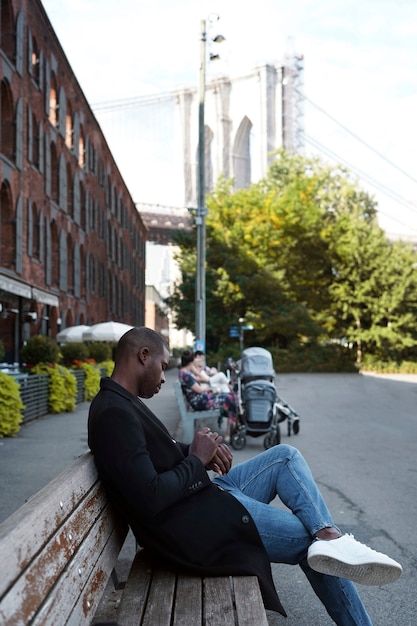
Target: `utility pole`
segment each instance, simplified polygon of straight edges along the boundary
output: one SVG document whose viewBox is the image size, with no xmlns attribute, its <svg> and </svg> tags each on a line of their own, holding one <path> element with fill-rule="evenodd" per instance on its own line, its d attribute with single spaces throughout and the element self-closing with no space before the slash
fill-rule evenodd
<svg viewBox="0 0 417 626">
<path fill-rule="evenodd" d="M 206 256 L 206 219 L 207 210 L 205 204 L 205 99 L 206 77 L 206 43 L 207 39 L 206 28 L 206 20 L 201 20 L 201 29 L 200 58 L 199 93 L 199 125 L 198 134 L 199 138 L 198 147 L 198 202 L 196 214 L 197 246 L 196 287 L 196 317 L 195 321 L 196 331 L 195 335 L 196 341 L 196 349 L 200 349 L 205 352 L 206 332 L 206 276 L 205 272 Z"/>
</svg>

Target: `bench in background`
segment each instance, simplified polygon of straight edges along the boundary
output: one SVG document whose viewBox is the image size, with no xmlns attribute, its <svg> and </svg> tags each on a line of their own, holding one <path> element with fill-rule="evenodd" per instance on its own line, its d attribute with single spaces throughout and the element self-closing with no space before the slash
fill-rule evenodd
<svg viewBox="0 0 417 626">
<path fill-rule="evenodd" d="M 218 419 L 221 415 L 221 409 L 214 409 L 202 411 L 197 411 L 193 410 L 188 406 L 179 381 L 175 381 L 173 386 L 181 417 L 182 429 L 182 436 L 181 440 L 185 443 L 191 443 L 194 436 L 194 420 L 199 419 Z"/>
<path fill-rule="evenodd" d="M 208 578 L 179 574 L 153 565 L 145 559 L 145 551 L 140 548 L 135 557 L 126 581 L 116 581 L 114 569 L 129 529 L 111 507 L 99 480 L 92 455 L 87 453 L 47 485 L 0 525 L 0 623 L 9 626 L 84 626 L 106 622 L 119 626 L 145 624 L 163 626 L 219 626 L 267 626 L 267 620 L 256 577 L 232 577 Z M 121 596 L 119 604 L 97 608 L 112 572 Z M 93 619 L 97 611 L 98 620 Z"/>
</svg>

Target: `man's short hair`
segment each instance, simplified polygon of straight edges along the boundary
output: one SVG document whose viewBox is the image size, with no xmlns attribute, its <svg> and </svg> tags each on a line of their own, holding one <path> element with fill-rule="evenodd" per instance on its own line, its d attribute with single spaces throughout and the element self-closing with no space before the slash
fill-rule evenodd
<svg viewBox="0 0 417 626">
<path fill-rule="evenodd" d="M 130 351 L 136 351 L 143 347 L 148 347 L 152 353 L 163 353 L 167 347 L 165 342 L 161 335 L 160 335 L 153 330 L 147 327 L 142 326 L 140 327 L 135 327 L 126 332 L 119 341 L 116 349 L 115 360 L 116 362 Z"/>
</svg>

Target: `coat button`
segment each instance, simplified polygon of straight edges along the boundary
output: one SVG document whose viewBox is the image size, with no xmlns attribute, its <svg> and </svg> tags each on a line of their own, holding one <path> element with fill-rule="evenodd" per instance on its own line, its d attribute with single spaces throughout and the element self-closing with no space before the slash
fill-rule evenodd
<svg viewBox="0 0 417 626">
<path fill-rule="evenodd" d="M 245 524 L 249 523 L 250 519 L 248 515 L 243 515 L 242 518 L 242 522 Z"/>
</svg>

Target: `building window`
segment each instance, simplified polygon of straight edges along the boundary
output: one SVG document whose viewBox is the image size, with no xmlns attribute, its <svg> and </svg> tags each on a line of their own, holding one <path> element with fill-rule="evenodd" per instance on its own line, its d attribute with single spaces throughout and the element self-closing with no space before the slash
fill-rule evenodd
<svg viewBox="0 0 417 626">
<path fill-rule="evenodd" d="M 15 270 L 15 245 L 16 241 L 15 216 L 12 203 L 12 199 L 10 187 L 7 181 L 3 181 L 0 192 L 0 239 L 1 243 L 0 254 L 0 264 L 3 268 Z"/>
<path fill-rule="evenodd" d="M 56 127 L 58 123 L 58 103 L 57 96 L 58 98 L 56 79 L 54 73 L 51 73 L 50 81 L 49 96 L 49 120 L 52 125 Z"/>
<path fill-rule="evenodd" d="M 0 42 L 1 48 L 9 60 L 13 63 L 15 62 L 16 40 L 16 36 L 14 24 L 14 18 L 12 6 L 12 2 L 9 0 L 2 0 L 1 5 L 1 37 Z"/>
<path fill-rule="evenodd" d="M 32 253 L 33 257 L 39 259 L 40 257 L 40 217 L 38 214 L 38 210 L 36 204 L 34 203 L 31 210 L 32 214 Z"/>
<path fill-rule="evenodd" d="M 33 80 L 38 87 L 40 86 L 40 73 L 41 59 L 37 42 L 36 38 L 32 34 L 30 30 L 28 32 L 28 70 Z"/>
<path fill-rule="evenodd" d="M 59 186 L 58 181 L 58 160 L 56 147 L 54 142 L 51 142 L 50 147 L 50 173 L 51 187 L 50 191 L 51 199 L 56 203 L 58 203 L 58 190 Z"/>
<path fill-rule="evenodd" d="M 69 216 L 74 217 L 74 188 L 73 184 L 71 168 L 68 163 L 66 167 L 67 172 L 66 176 L 67 180 L 67 192 L 68 196 L 67 201 L 67 209 Z"/>
<path fill-rule="evenodd" d="M 72 150 L 73 144 L 73 126 L 72 109 L 69 100 L 66 105 L 66 111 L 65 134 L 65 142 L 68 148 Z"/>
<path fill-rule="evenodd" d="M 59 264 L 60 260 L 59 247 L 59 242 L 57 226 L 54 220 L 51 225 L 51 233 L 50 235 L 51 239 L 50 256 L 51 278 L 51 287 L 59 287 L 59 271 L 60 267 Z"/>
<path fill-rule="evenodd" d="M 67 251 L 66 249 L 67 256 L 67 291 L 70 293 L 74 293 L 74 273 L 75 269 L 74 262 L 74 248 L 71 236 L 68 234 L 67 241 Z"/>
<path fill-rule="evenodd" d="M 81 126 L 80 128 L 79 142 L 78 151 L 78 161 L 80 168 L 84 168 L 85 164 L 85 142 L 83 129 Z"/>
<path fill-rule="evenodd" d="M 9 160 L 14 161 L 15 157 L 15 137 L 16 139 L 13 108 L 13 99 L 9 84 L 5 79 L 1 83 L 1 117 L 0 140 L 0 150 Z"/>
</svg>

